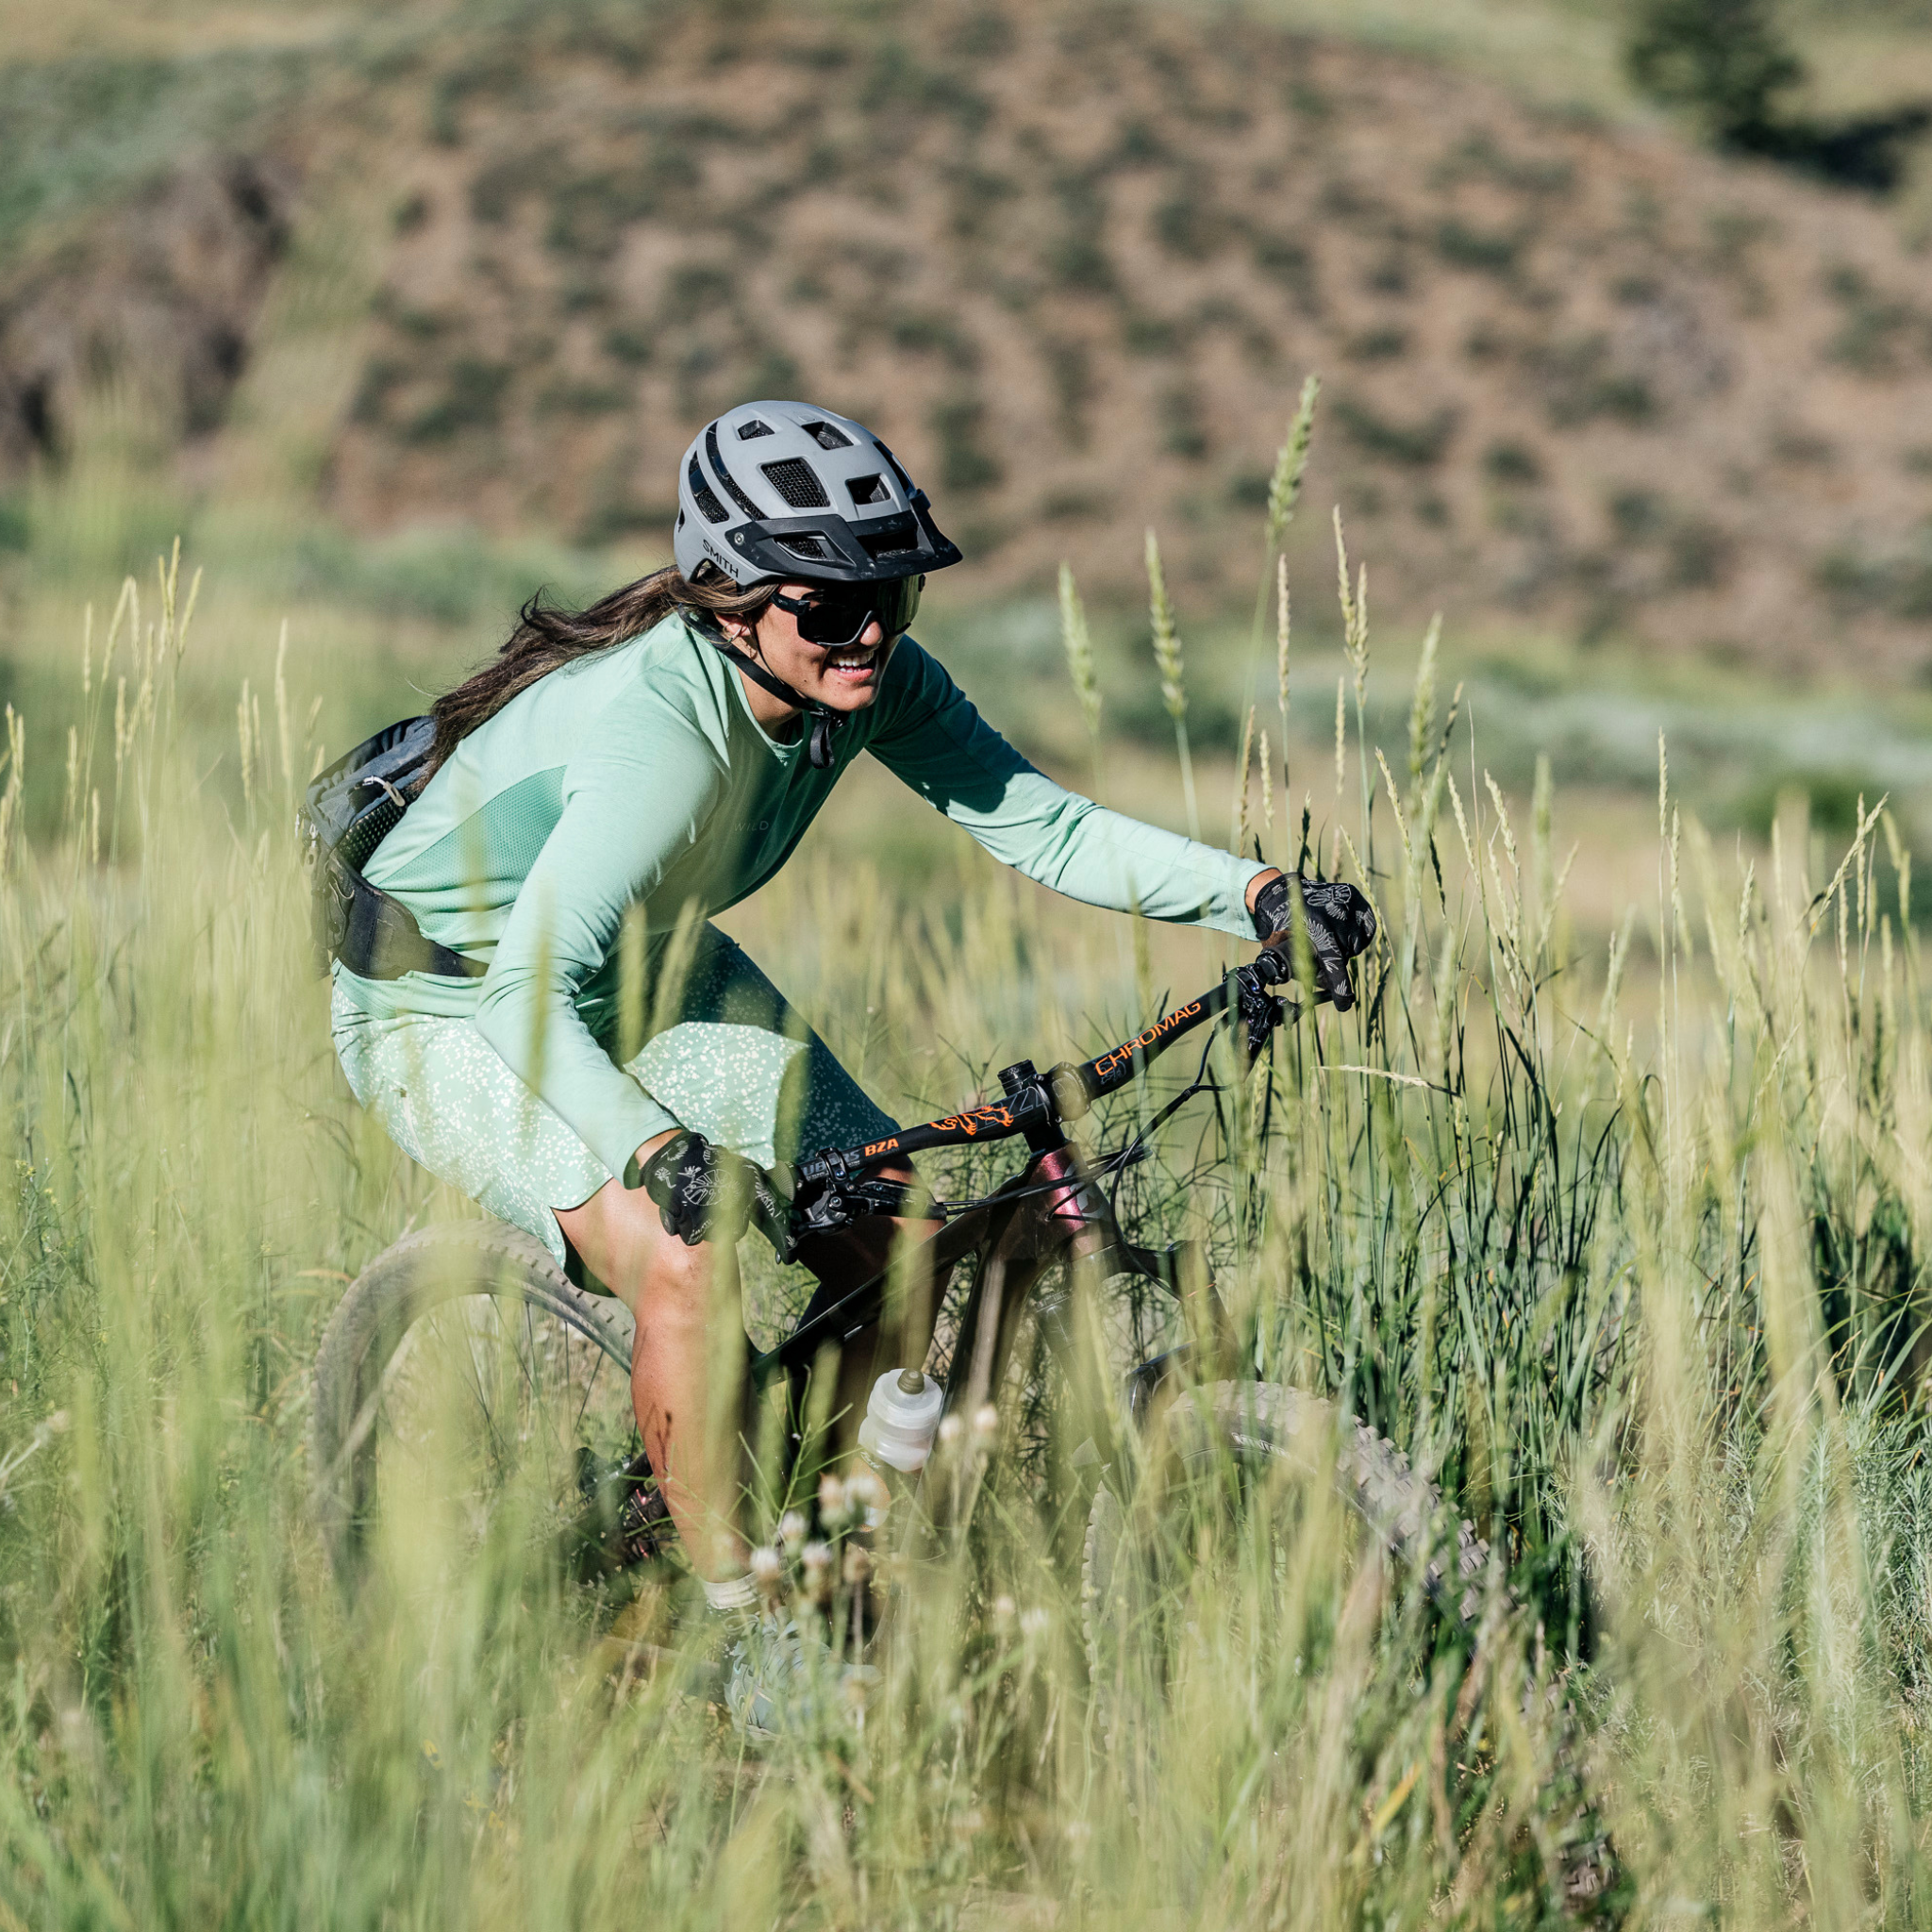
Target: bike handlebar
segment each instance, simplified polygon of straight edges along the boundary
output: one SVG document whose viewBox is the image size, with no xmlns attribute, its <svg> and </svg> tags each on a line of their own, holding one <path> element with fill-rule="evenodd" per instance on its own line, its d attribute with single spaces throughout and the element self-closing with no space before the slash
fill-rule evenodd
<svg viewBox="0 0 1932 1932">
<path fill-rule="evenodd" d="M 1084 1063 L 1062 1062 L 1041 1075 L 1028 1061 L 1002 1070 L 1004 1100 L 899 1131 L 878 1141 L 842 1149 L 826 1149 L 792 1166 L 793 1187 L 852 1179 L 879 1165 L 926 1149 L 1042 1135 L 1087 1113 L 1095 1100 L 1126 1085 L 1146 1063 L 1180 1038 L 1235 1005 L 1241 1018 L 1248 1023 L 1252 1053 L 1286 1014 L 1268 990 L 1292 978 L 1292 963 L 1278 947 L 1265 945 L 1253 961 L 1230 972 L 1218 986 L 1167 1013 L 1132 1039 Z M 1316 1004 L 1331 999 L 1326 988 L 1316 989 Z"/>
</svg>

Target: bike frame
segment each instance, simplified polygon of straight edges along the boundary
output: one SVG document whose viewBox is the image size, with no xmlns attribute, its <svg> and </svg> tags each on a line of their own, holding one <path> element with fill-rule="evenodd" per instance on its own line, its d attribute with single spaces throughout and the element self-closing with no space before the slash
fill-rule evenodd
<svg viewBox="0 0 1932 1932">
<path fill-rule="evenodd" d="M 945 1224 L 906 1261 L 939 1279 L 959 1260 L 978 1251 L 983 1259 L 968 1299 L 946 1379 L 946 1411 L 974 1410 L 1001 1388 L 1024 1306 L 1040 1280 L 1064 1257 L 1091 1259 L 1105 1272 L 1144 1274 L 1181 1302 L 1193 1335 L 1220 1323 L 1203 1243 L 1186 1241 L 1158 1252 L 1125 1241 L 1107 1198 L 1065 1129 L 1100 1097 L 1127 1086 L 1168 1046 L 1225 1012 L 1236 1016 L 1252 1059 L 1275 1027 L 1297 1013 L 1270 991 L 1289 979 L 1292 968 L 1280 951 L 1271 946 L 1201 996 L 1167 1012 L 1134 1037 L 1084 1063 L 1062 1063 L 1041 1075 L 1028 1060 L 1001 1070 L 1003 1100 L 901 1131 L 879 1141 L 841 1150 L 824 1150 L 790 1170 L 794 1219 L 808 1233 L 836 1230 L 861 1216 L 904 1212 L 912 1190 L 874 1177 L 874 1169 L 928 1149 L 1024 1137 L 1032 1155 L 1024 1170 L 985 1200 L 949 1215 L 940 1201 L 930 1210 Z M 788 1383 L 787 1479 L 803 1445 L 806 1386 L 814 1364 L 826 1347 L 842 1349 L 874 1326 L 884 1309 L 887 1272 L 851 1287 L 829 1266 L 793 1330 L 774 1350 L 754 1356 L 747 1366 L 747 1393 L 754 1396 L 782 1374 Z M 1169 1357 L 1136 1373 L 1135 1407 L 1145 1396 Z"/>
</svg>

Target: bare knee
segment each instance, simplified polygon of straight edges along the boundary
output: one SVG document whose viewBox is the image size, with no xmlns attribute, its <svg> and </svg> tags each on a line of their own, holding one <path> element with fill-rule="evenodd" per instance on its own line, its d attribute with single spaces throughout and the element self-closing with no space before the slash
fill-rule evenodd
<svg viewBox="0 0 1932 1932">
<path fill-rule="evenodd" d="M 614 1179 L 583 1206 L 558 1213 L 559 1224 L 590 1271 L 641 1320 L 648 1311 L 662 1316 L 703 1304 L 718 1258 L 713 1242 L 691 1247 L 665 1230 L 658 1206 L 642 1189 L 627 1190 Z"/>
<path fill-rule="evenodd" d="M 646 1258 L 638 1278 L 633 1311 L 641 1324 L 648 1319 L 686 1322 L 704 1319 L 717 1262 L 716 1245 L 708 1241 L 692 1247 L 672 1236 L 659 1241 Z"/>
</svg>

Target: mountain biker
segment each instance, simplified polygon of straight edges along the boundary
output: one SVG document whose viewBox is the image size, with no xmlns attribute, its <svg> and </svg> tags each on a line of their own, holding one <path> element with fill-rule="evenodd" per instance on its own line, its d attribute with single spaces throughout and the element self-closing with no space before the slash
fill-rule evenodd
<svg viewBox="0 0 1932 1932">
<path fill-rule="evenodd" d="M 731 1524 L 725 1472 L 707 1460 L 708 1335 L 715 1282 L 728 1290 L 735 1235 L 721 1200 L 783 1214 L 761 1171 L 802 1151 L 885 1140 L 895 1129 L 748 957 L 707 921 L 754 892 L 784 864 L 848 764 L 867 751 L 1000 859 L 1059 891 L 1092 904 L 1264 939 L 1288 931 L 1291 890 L 1280 872 L 1110 812 L 1055 785 L 1012 750 L 908 632 L 926 576 L 961 559 L 895 457 L 860 423 L 796 402 L 759 401 L 727 410 L 694 439 L 680 464 L 674 564 L 573 613 L 532 600 L 501 653 L 435 704 L 435 770 L 363 869 L 464 972 L 367 977 L 337 963 L 332 996 L 333 1038 L 354 1093 L 413 1158 L 542 1242 L 574 1278 L 593 1275 L 634 1312 L 633 1401 L 644 1447 L 686 1550 L 714 1607 L 750 1604 L 744 1547 Z M 1369 943 L 1374 921 L 1351 887 L 1306 883 L 1307 927 L 1324 987 L 1347 1006 L 1346 959 Z M 835 1238 L 883 1266 L 893 1223 Z"/>
</svg>

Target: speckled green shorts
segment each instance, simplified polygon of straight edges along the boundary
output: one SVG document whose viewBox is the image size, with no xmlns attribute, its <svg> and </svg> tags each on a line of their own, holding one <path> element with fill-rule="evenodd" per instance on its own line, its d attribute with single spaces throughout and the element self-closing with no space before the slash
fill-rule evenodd
<svg viewBox="0 0 1932 1932">
<path fill-rule="evenodd" d="M 496 1215 L 543 1241 L 562 1266 L 570 1260 L 555 1210 L 577 1207 L 613 1177 L 608 1168 L 506 1062 L 468 1019 L 435 1015 L 369 1016 L 339 982 L 332 996 L 332 1032 L 341 1063 L 356 1096 L 411 1158 Z M 684 982 L 678 1020 L 653 1036 L 624 1070 L 683 1125 L 767 1167 L 804 1152 L 878 1140 L 896 1129 L 737 943 L 707 925 Z"/>
</svg>

